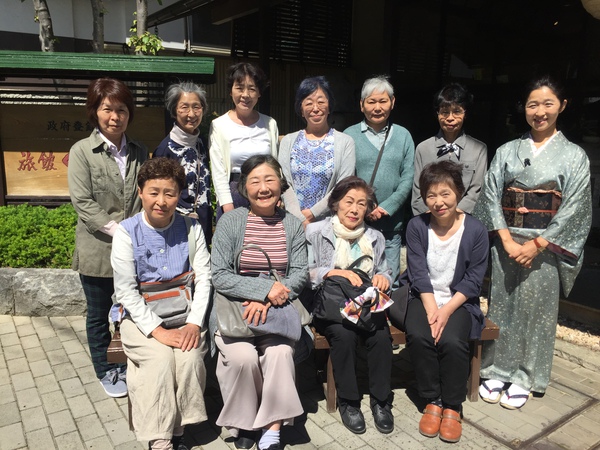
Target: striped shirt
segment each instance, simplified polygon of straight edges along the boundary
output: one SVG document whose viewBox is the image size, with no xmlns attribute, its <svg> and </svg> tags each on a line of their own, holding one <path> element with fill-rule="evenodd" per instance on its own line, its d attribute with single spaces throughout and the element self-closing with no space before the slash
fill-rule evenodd
<svg viewBox="0 0 600 450">
<path fill-rule="evenodd" d="M 287 251 L 285 230 L 283 226 L 282 218 L 277 212 L 274 216 L 268 217 L 249 215 L 244 236 L 244 245 L 253 244 L 260 246 L 269 256 L 273 268 L 278 271 L 280 275 L 285 276 L 287 269 L 288 258 Z M 268 263 L 263 253 L 255 249 L 247 249 L 242 252 L 239 266 L 240 274 L 252 276 L 257 276 L 263 273 L 269 273 L 269 268 Z"/>
</svg>

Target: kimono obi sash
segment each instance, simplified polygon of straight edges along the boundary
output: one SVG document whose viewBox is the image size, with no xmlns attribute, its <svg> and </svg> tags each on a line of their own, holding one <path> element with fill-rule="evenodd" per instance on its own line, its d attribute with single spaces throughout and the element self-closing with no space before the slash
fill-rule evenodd
<svg viewBox="0 0 600 450">
<path fill-rule="evenodd" d="M 501 201 L 503 212 L 508 227 L 536 229 L 545 229 L 557 212 L 562 200 L 562 194 L 554 190 L 543 190 L 539 189 L 531 190 L 525 190 L 513 187 L 510 187 L 505 190 Z"/>
</svg>

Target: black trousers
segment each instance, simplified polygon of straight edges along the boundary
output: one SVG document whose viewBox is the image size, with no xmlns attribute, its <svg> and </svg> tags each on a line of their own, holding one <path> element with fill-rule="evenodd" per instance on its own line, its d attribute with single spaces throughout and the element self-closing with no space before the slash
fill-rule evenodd
<svg viewBox="0 0 600 450">
<path fill-rule="evenodd" d="M 471 315 L 464 307 L 460 307 L 451 315 L 439 341 L 436 345 L 431 334 L 431 330 L 423 304 L 419 298 L 411 298 L 409 301 L 406 320 L 406 334 L 407 346 L 415 372 L 420 397 L 427 399 L 436 399 L 440 397 L 445 405 L 460 405 L 466 400 L 467 382 L 469 371 L 469 336 L 471 325 Z"/>
<path fill-rule="evenodd" d="M 383 323 L 374 332 L 365 332 L 349 325 L 314 319 L 313 323 L 318 332 L 325 336 L 330 346 L 330 352 L 338 397 L 351 401 L 356 401 L 361 399 L 356 374 L 356 366 L 357 346 L 360 340 L 366 344 L 370 395 L 373 399 L 379 402 L 391 402 L 392 341 L 387 323 Z"/>
</svg>

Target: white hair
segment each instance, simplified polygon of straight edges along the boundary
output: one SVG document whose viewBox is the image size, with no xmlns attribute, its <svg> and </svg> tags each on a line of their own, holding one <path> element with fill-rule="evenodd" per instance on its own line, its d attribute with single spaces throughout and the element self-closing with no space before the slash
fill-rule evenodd
<svg viewBox="0 0 600 450">
<path fill-rule="evenodd" d="M 379 76 L 367 79 L 364 83 L 361 92 L 361 101 L 363 101 L 374 93 L 377 92 L 384 92 L 388 94 L 391 99 L 394 95 L 394 90 L 392 85 L 386 76 Z"/>
</svg>

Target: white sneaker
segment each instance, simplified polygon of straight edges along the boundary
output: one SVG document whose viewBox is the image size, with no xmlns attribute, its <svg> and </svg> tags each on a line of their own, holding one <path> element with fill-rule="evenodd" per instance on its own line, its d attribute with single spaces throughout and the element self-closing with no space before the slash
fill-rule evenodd
<svg viewBox="0 0 600 450">
<path fill-rule="evenodd" d="M 99 381 L 108 396 L 115 398 L 123 397 L 127 395 L 128 391 L 126 382 L 119 376 L 119 369 L 115 368 L 108 371 L 104 377 Z"/>
</svg>

